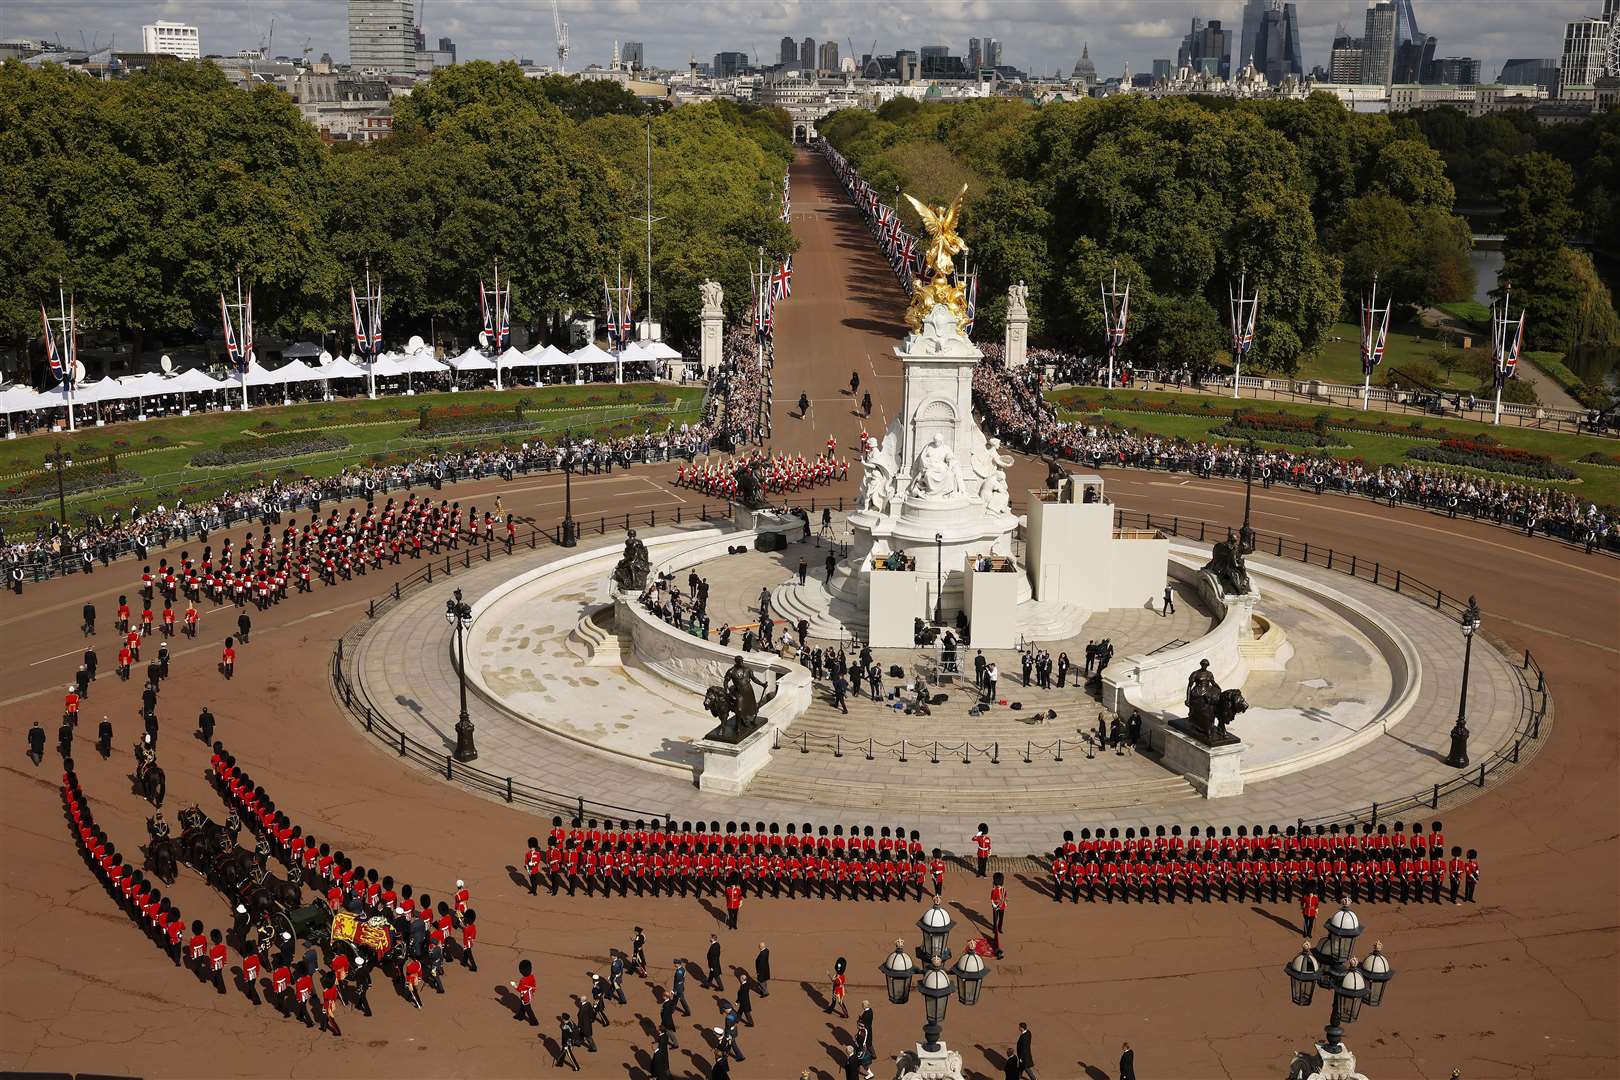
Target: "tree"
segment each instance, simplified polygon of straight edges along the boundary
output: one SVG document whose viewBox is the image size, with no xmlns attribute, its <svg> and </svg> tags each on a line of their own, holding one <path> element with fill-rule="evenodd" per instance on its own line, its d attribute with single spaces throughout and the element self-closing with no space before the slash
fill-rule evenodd
<svg viewBox="0 0 1620 1080">
<path fill-rule="evenodd" d="M 1578 227 L 1579 217 L 1570 202 L 1574 177 L 1569 167 L 1550 155 L 1536 151 L 1516 159 L 1509 172 L 1509 187 L 1503 191 L 1504 264 L 1496 294 L 1501 296 L 1510 286 L 1516 293 L 1520 304 L 1535 309 L 1535 319 L 1527 326 L 1527 338 L 1537 347 L 1568 350 L 1573 346 L 1580 288 L 1571 276 L 1564 240 Z"/>
</svg>

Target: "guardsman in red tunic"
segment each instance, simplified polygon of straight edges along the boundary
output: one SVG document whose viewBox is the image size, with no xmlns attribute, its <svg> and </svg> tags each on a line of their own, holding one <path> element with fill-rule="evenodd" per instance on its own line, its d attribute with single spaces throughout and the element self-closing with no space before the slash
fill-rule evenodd
<svg viewBox="0 0 1620 1080">
<path fill-rule="evenodd" d="M 934 848 L 930 862 L 930 871 L 933 882 L 933 893 L 936 898 L 943 896 L 943 883 L 945 875 L 946 864 L 942 856 L 941 849 Z"/>
<path fill-rule="evenodd" d="M 1007 903 L 1007 894 L 1004 873 L 996 872 L 992 878 L 993 884 L 990 895 L 990 902 L 992 910 L 992 930 L 995 953 L 998 959 L 1002 957 L 1001 936 L 1004 925 Z"/>
<path fill-rule="evenodd" d="M 981 823 L 972 839 L 976 849 L 977 871 L 977 876 L 981 878 L 986 876 L 987 863 L 992 853 L 992 841 L 986 824 Z"/>
<path fill-rule="evenodd" d="M 1069 871 L 1069 864 L 1062 847 L 1054 849 L 1051 865 L 1052 880 L 1052 894 L 1055 903 L 1061 903 L 1063 891 L 1067 882 Z"/>
<path fill-rule="evenodd" d="M 1476 849 L 1468 849 L 1464 868 L 1464 883 L 1465 893 L 1464 898 L 1466 902 L 1473 903 L 1475 887 L 1480 877 L 1480 867 Z"/>
<path fill-rule="evenodd" d="M 528 840 L 522 863 L 527 875 L 531 895 L 537 895 L 543 858 L 537 838 L 531 836 Z M 553 894 L 555 894 L 555 884 L 553 884 Z"/>
<path fill-rule="evenodd" d="M 725 888 L 725 900 L 727 915 L 727 928 L 734 930 L 738 928 L 738 917 L 743 898 L 743 888 L 739 882 L 732 880 Z"/>
<path fill-rule="evenodd" d="M 1307 891 L 1302 898 L 1301 907 L 1303 926 L 1303 937 L 1308 939 L 1312 936 L 1315 920 L 1319 906 L 1319 898 L 1315 892 Z"/>
<path fill-rule="evenodd" d="M 1449 886 L 1449 898 L 1452 904 L 1458 904 L 1458 892 L 1465 867 L 1461 847 L 1455 846 L 1451 848 L 1451 857 L 1448 864 Z"/>
<path fill-rule="evenodd" d="M 217 989 L 218 993 L 222 995 L 227 993 L 224 981 L 224 965 L 229 953 L 220 930 L 214 929 L 210 935 L 211 945 L 207 952 L 208 968 L 212 980 Z"/>
</svg>

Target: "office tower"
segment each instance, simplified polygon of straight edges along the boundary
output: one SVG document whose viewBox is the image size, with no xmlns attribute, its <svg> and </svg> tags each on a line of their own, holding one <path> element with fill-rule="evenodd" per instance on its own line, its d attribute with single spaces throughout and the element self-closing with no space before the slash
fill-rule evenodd
<svg viewBox="0 0 1620 1080">
<path fill-rule="evenodd" d="M 897 49 L 894 56 L 895 76 L 900 82 L 909 82 L 916 79 L 919 73 L 918 54 L 915 50 Z"/>
<path fill-rule="evenodd" d="M 791 36 L 785 36 L 780 39 L 779 50 L 779 63 L 789 66 L 796 65 L 798 58 L 798 45 Z"/>
<path fill-rule="evenodd" d="M 798 67 L 804 71 L 811 72 L 815 70 L 817 62 L 816 42 L 812 37 L 805 37 L 799 46 L 798 55 Z"/>
<path fill-rule="evenodd" d="M 1363 51 L 1361 38 L 1349 36 L 1341 23 L 1331 46 L 1329 72 L 1332 83 L 1354 84 L 1360 82 L 1363 63 Z"/>
<path fill-rule="evenodd" d="M 969 39 L 967 57 L 967 65 L 970 70 L 976 71 L 983 67 L 983 55 L 980 38 L 974 37 Z"/>
<path fill-rule="evenodd" d="M 1155 82 L 1169 79 L 1174 71 L 1173 62 L 1169 59 L 1153 59 L 1152 64 L 1152 70 L 1151 79 Z"/>
<path fill-rule="evenodd" d="M 1479 85 L 1480 79 L 1481 61 L 1468 57 L 1448 57 L 1446 58 L 1431 59 L 1425 70 L 1425 77 L 1422 81 L 1427 83 L 1449 85 Z"/>
<path fill-rule="evenodd" d="M 1240 69 L 1250 62 L 1256 50 L 1256 43 L 1263 17 L 1268 7 L 1268 0 L 1246 0 L 1239 37 L 1236 43 L 1237 51 L 1233 67 Z"/>
<path fill-rule="evenodd" d="M 390 74 L 414 74 L 416 70 L 414 12 L 413 0 L 348 0 L 347 5 L 350 67 L 360 71 L 372 71 Z"/>
<path fill-rule="evenodd" d="M 1406 84 L 1446 81 L 1432 78 L 1430 70 L 1433 64 L 1437 39 L 1427 34 L 1411 40 L 1399 42 L 1396 46 L 1391 78 L 1392 84 Z"/>
<path fill-rule="evenodd" d="M 1609 21 L 1605 19 L 1589 18 L 1566 24 L 1561 66 L 1560 85 L 1564 87 L 1589 86 L 1604 73 L 1605 48 L 1609 29 Z"/>
<path fill-rule="evenodd" d="M 1362 38 L 1363 62 L 1360 83 L 1387 86 L 1391 84 L 1394 69 L 1396 12 L 1393 0 L 1372 0 L 1366 12 L 1364 33 Z"/>
<path fill-rule="evenodd" d="M 143 52 L 171 55 L 184 60 L 197 60 L 200 56 L 200 43 L 198 27 L 172 22 L 160 21 L 142 26 Z"/>
<path fill-rule="evenodd" d="M 1503 85 L 1522 86 L 1539 86 L 1555 89 L 1559 83 L 1559 59 L 1555 57 L 1543 58 L 1516 58 L 1505 61 L 1496 82 Z"/>
<path fill-rule="evenodd" d="M 824 71 L 837 72 L 840 66 L 839 49 L 837 43 L 833 41 L 828 41 L 821 44 L 819 51 L 818 67 Z"/>
<path fill-rule="evenodd" d="M 747 53 L 732 51 L 715 53 L 712 64 L 712 73 L 715 78 L 734 78 L 745 73 L 749 67 L 749 58 Z"/>
<path fill-rule="evenodd" d="M 1416 22 L 1413 4 L 1413 0 L 1394 0 L 1396 13 L 1396 26 L 1395 39 L 1397 44 L 1413 41 L 1421 41 L 1425 36 L 1419 29 Z"/>
<path fill-rule="evenodd" d="M 1232 69 L 1232 31 L 1224 28 L 1221 20 L 1211 20 L 1193 35 L 1188 65 L 1196 71 L 1218 76 L 1223 79 L 1230 78 Z"/>
<path fill-rule="evenodd" d="M 1269 4 L 1263 13 L 1256 35 L 1252 57 L 1254 66 L 1272 86 L 1279 84 L 1287 77 L 1303 78 L 1304 70 L 1300 53 L 1297 10 L 1295 3 Z"/>
<path fill-rule="evenodd" d="M 1177 68 L 1193 68 L 1193 53 L 1195 41 L 1201 33 L 1205 24 L 1202 18 L 1195 16 L 1191 19 L 1190 32 L 1183 37 L 1181 45 L 1177 52 Z"/>
<path fill-rule="evenodd" d="M 982 67 L 997 68 L 1003 66 L 1003 52 L 1002 43 L 999 39 L 988 38 L 984 47 L 984 61 Z"/>
<path fill-rule="evenodd" d="M 626 41 L 623 45 L 621 51 L 621 64 L 625 67 L 635 70 L 641 70 L 645 68 L 644 50 L 644 43 L 637 41 Z"/>
</svg>

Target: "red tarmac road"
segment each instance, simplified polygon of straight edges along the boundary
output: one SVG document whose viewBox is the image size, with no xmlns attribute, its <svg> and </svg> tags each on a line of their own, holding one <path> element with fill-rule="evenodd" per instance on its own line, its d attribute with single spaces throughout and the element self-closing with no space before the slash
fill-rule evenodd
<svg viewBox="0 0 1620 1080">
<path fill-rule="evenodd" d="M 138 569 L 127 562 L 0 600 L 0 1069 L 166 1076 L 517 1076 L 552 1070 L 541 1037 L 638 924 L 646 929 L 654 984 L 666 987 L 674 956 L 701 957 L 710 931 L 721 933 L 728 970 L 768 941 L 776 980 L 744 1033 L 736 1077 L 840 1076 L 835 1049 L 854 1027 L 820 1012 L 834 957 L 850 959 L 851 1009 L 872 998 L 879 1055 L 891 1055 L 917 1038 L 921 1007 L 884 1004 L 877 966 L 897 936 L 912 941 L 920 904 L 749 899 L 739 932 L 724 932 L 714 900 L 530 898 L 512 877 L 526 838 L 550 823 L 471 795 L 403 766 L 352 726 L 326 689 L 326 660 L 335 639 L 404 567 L 294 598 L 260 614 L 230 683 L 213 668 L 234 611 L 205 611 L 199 643 L 180 642 L 159 704 L 170 811 L 194 801 L 219 818 L 224 810 L 203 780 L 208 754 L 189 734 L 204 703 L 219 717 L 218 736 L 305 830 L 439 898 L 464 877 L 480 917 L 479 973 L 450 969 L 447 993 L 417 1012 L 378 981 L 372 1020 L 345 1014 L 341 1040 L 252 1006 L 236 987 L 222 997 L 166 961 L 112 904 L 75 853 L 60 806 L 54 750 L 37 769 L 23 755 L 25 729 L 37 719 L 54 735 L 61 691 L 76 667 L 78 607 L 89 598 L 102 610 L 101 676 L 82 713 L 91 731 L 104 713 L 115 723 L 114 757 L 103 762 L 81 737 L 75 758 L 95 815 L 124 852 L 137 849 L 147 808 L 130 792 L 128 748 L 138 733 L 138 687 L 112 678 L 111 610 L 120 591 L 134 594 Z M 1386 1004 L 1347 1030 L 1363 1071 L 1374 1077 L 1596 1077 L 1620 1076 L 1616 946 L 1620 885 L 1620 756 L 1614 720 L 1620 693 L 1620 564 L 1499 529 L 1354 499 L 1256 491 L 1256 527 L 1384 561 L 1454 595 L 1478 594 L 1493 641 L 1536 653 L 1555 695 L 1556 722 L 1534 762 L 1464 806 L 1440 812 L 1449 841 L 1480 848 L 1485 873 L 1477 905 L 1365 905 L 1357 909 L 1398 970 Z M 1273 1077 L 1321 1030 L 1327 1008 L 1293 1009 L 1280 966 L 1298 949 L 1297 911 L 1283 904 L 1057 906 L 1022 884 L 1029 870 L 1014 867 L 1006 959 L 993 963 L 981 1005 L 951 1008 L 945 1035 L 973 1074 L 991 1078 L 1026 1020 L 1042 1077 L 1113 1076 L 1122 1039 L 1132 1041 L 1142 1077 Z M 876 432 L 898 400 L 894 345 L 904 300 L 825 167 L 808 155 L 794 165 L 795 228 L 802 240 L 794 298 L 778 310 L 777 446 L 813 454 L 832 433 L 845 453 L 862 426 L 846 387 L 852 368 L 874 395 Z M 1241 485 L 1110 470 L 1109 494 L 1123 508 L 1236 523 L 1242 513 Z M 629 1001 L 582 1060 L 590 1076 L 646 1076 L 656 1002 L 648 984 L 629 979 Z M 577 519 L 698 503 L 659 467 L 580 480 L 573 491 Z M 560 477 L 462 485 L 446 496 L 483 506 L 499 490 L 508 508 L 551 525 L 562 515 Z M 692 981 L 695 1016 L 681 1026 L 676 1075 L 706 1075 L 718 1012 Z M 538 969 L 540 1032 L 512 1021 L 506 985 L 525 956 Z M 223 898 L 186 871 L 171 892 L 187 916 L 226 926 Z M 989 888 L 957 874 L 946 889 L 959 924 L 983 925 Z M 1013 491 L 1040 483 L 1040 464 L 1020 462 Z M 801 389 L 814 400 L 807 419 L 790 416 Z M 1222 823 L 1217 803 L 1193 821 Z M 924 837 L 960 850 L 966 837 Z"/>
</svg>

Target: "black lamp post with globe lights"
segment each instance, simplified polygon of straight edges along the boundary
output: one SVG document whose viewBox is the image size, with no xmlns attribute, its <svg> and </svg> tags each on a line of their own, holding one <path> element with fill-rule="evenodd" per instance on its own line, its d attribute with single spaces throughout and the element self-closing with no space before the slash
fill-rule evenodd
<svg viewBox="0 0 1620 1080">
<path fill-rule="evenodd" d="M 1311 1005 L 1316 988 L 1332 992 L 1329 1023 L 1324 1027 L 1325 1040 L 1316 1047 L 1323 1062 L 1318 1074 L 1325 1078 L 1348 1078 L 1356 1076 L 1354 1055 L 1343 1044 L 1343 1025 L 1357 1021 L 1363 1004 L 1379 1008 L 1387 988 L 1395 973 L 1378 942 L 1365 961 L 1358 961 L 1352 954 L 1355 942 L 1363 932 L 1363 925 L 1344 899 L 1338 911 L 1326 921 L 1326 934 L 1315 947 L 1307 939 L 1298 955 L 1285 965 L 1293 1004 L 1302 1007 Z"/>
<path fill-rule="evenodd" d="M 924 1039 L 916 1049 L 916 1068 L 908 1072 L 903 1062 L 901 1075 L 915 1076 L 926 1060 L 930 1065 L 926 1075 L 961 1079 L 960 1055 L 951 1052 L 941 1038 L 949 1001 L 953 994 L 963 1006 L 977 1005 L 987 971 L 984 959 L 969 948 L 948 971 L 944 965 L 951 955 L 947 940 L 955 922 L 937 898 L 917 924 L 922 934 L 922 944 L 917 950 L 921 964 L 907 951 L 903 939 L 896 939 L 894 950 L 880 966 L 891 1004 L 904 1005 L 909 999 L 914 977 L 925 1008 Z"/>
<path fill-rule="evenodd" d="M 1472 639 L 1482 623 L 1481 613 L 1475 598 L 1470 596 L 1467 607 L 1460 618 L 1460 628 L 1466 642 L 1457 720 L 1450 734 L 1451 746 L 1444 763 L 1453 768 L 1466 768 L 1470 763 L 1468 752 L 1469 731 L 1466 721 L 1466 706 Z"/>
<path fill-rule="evenodd" d="M 465 667 L 465 643 L 464 634 L 471 624 L 471 605 L 463 601 L 462 589 L 454 590 L 453 598 L 446 601 L 445 618 L 454 627 L 457 656 L 457 668 L 460 686 L 460 712 L 456 727 L 457 738 L 454 753 L 455 760 L 465 762 L 475 760 L 478 755 L 473 741 L 474 727 L 470 719 L 467 703 L 467 689 Z"/>
</svg>

